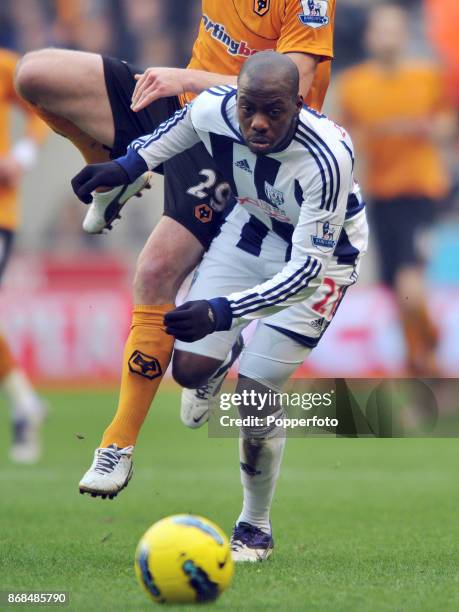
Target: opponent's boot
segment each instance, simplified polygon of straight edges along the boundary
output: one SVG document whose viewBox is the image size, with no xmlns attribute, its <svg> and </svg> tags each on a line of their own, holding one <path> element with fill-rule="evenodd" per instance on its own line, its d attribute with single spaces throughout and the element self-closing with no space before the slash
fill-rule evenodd
<svg viewBox="0 0 459 612">
<path fill-rule="evenodd" d="M 117 187 L 105 192 L 92 192 L 93 199 L 83 221 L 82 227 L 87 233 L 94 234 L 102 233 L 104 229 L 112 230 L 112 222 L 120 217 L 120 211 L 126 203 L 131 197 L 139 195 L 143 189 L 149 189 L 152 173 L 148 171 L 143 174 L 131 184 Z"/>
<path fill-rule="evenodd" d="M 79 484 L 79 490 L 81 494 L 88 493 L 93 497 L 101 497 L 104 499 L 108 496 L 111 500 L 128 484 L 133 472 L 132 458 L 133 446 L 129 446 L 124 448 L 118 448 L 114 443 L 106 448 L 96 448 L 93 463 L 81 480 Z"/>
</svg>

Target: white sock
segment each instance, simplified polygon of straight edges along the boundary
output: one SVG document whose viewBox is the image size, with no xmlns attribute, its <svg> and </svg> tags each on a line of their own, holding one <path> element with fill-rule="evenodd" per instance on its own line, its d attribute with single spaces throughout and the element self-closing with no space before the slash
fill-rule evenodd
<svg viewBox="0 0 459 612">
<path fill-rule="evenodd" d="M 31 418 L 42 415 L 42 404 L 35 391 L 26 377 L 21 370 L 15 369 L 0 381 L 0 386 L 10 404 L 13 418 Z"/>
<path fill-rule="evenodd" d="M 236 523 L 246 522 L 259 528 L 266 533 L 271 533 L 270 516 L 270 508 L 279 474 L 286 440 L 285 436 L 278 436 L 270 438 L 254 438 L 248 439 L 240 437 L 239 448 L 241 467 L 240 471 L 244 497 L 242 511 Z"/>
</svg>

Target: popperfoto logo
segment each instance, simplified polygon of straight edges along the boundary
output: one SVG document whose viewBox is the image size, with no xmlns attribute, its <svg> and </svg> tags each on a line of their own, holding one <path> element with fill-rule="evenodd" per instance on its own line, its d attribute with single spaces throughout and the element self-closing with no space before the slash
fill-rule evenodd
<svg viewBox="0 0 459 612">
<path fill-rule="evenodd" d="M 327 392 L 316 392 L 296 393 L 278 392 L 270 390 L 263 392 L 245 389 L 238 393 L 221 393 L 220 402 L 219 427 L 226 428 L 253 427 L 257 428 L 274 427 L 279 430 L 298 430 L 306 428 L 331 429 L 336 428 L 340 422 L 334 416 L 314 414 L 305 416 L 303 411 L 329 411 L 334 414 L 334 389 Z M 239 410 L 239 416 L 233 417 L 227 412 L 235 407 Z M 299 413 L 294 415 L 289 411 L 293 408 L 299 409 Z"/>
<path fill-rule="evenodd" d="M 269 431 L 275 435 L 286 435 L 296 437 L 319 436 L 372 438 L 439 437 L 459 437 L 459 410 L 456 405 L 459 388 L 458 379 L 315 379 L 295 379 L 290 381 L 288 389 L 281 391 L 271 391 L 253 381 L 254 386 L 245 388 L 239 386 L 235 392 L 221 393 L 219 405 L 209 418 L 209 436 L 214 437 L 238 437 L 241 429 L 259 431 L 264 435 Z"/>
<path fill-rule="evenodd" d="M 238 41 L 232 38 L 226 30 L 225 25 L 212 21 L 207 15 L 203 14 L 202 18 L 203 20 L 205 31 L 209 33 L 212 37 L 226 47 L 227 51 L 230 55 L 237 56 L 248 57 L 258 52 L 260 49 L 253 49 L 249 47 L 246 41 Z M 275 49 L 268 49 L 272 51 Z"/>
</svg>

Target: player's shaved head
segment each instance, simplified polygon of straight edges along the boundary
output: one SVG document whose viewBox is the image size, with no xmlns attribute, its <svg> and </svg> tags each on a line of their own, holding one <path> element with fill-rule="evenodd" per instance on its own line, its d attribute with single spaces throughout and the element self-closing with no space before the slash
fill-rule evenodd
<svg viewBox="0 0 459 612">
<path fill-rule="evenodd" d="M 267 154 L 283 146 L 291 140 L 296 129 L 299 114 L 303 102 L 299 92 L 299 73 L 295 64 L 288 56 L 273 52 L 259 52 L 247 60 L 243 66 L 238 79 L 237 109 L 240 128 L 244 139 L 251 151 L 258 154 Z"/>
<path fill-rule="evenodd" d="M 286 94 L 296 98 L 299 90 L 299 73 L 296 64 L 286 55 L 271 51 L 263 51 L 255 54 L 248 59 L 243 65 L 238 78 L 238 88 L 242 88 L 246 91 L 255 92 L 260 95 L 266 92 L 272 93 L 277 92 Z"/>
</svg>

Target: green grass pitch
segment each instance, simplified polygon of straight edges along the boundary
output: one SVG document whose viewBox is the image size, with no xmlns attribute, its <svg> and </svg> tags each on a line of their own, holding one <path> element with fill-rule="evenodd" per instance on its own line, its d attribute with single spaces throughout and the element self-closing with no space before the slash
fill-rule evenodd
<svg viewBox="0 0 459 612">
<path fill-rule="evenodd" d="M 407 611 L 434 611 L 459 610 L 459 547 L 458 440 L 450 439 L 372 440 L 373 439 L 289 439 L 272 516 L 276 546 L 272 559 L 264 564 L 238 566 L 232 586 L 213 607 L 226 610 Z M 6 410 L 0 416 L 0 590 L 64 590 L 70 593 L 70 610 L 148 610 L 153 606 L 138 587 L 133 570 L 133 554 L 139 538 L 154 521 L 173 513 L 189 512 L 202 514 L 219 523 L 229 535 L 241 505 L 236 439 L 208 439 L 206 430 L 188 431 L 179 423 L 179 391 L 162 390 L 137 443 L 134 477 L 128 488 L 112 501 L 78 495 L 77 482 L 90 463 L 100 435 L 113 410 L 116 394 L 105 392 L 47 393 L 51 409 L 45 432 L 46 453 L 39 466 L 18 467 L 7 461 L 9 434 Z M 182 606 L 178 610 L 196 609 Z"/>
</svg>

